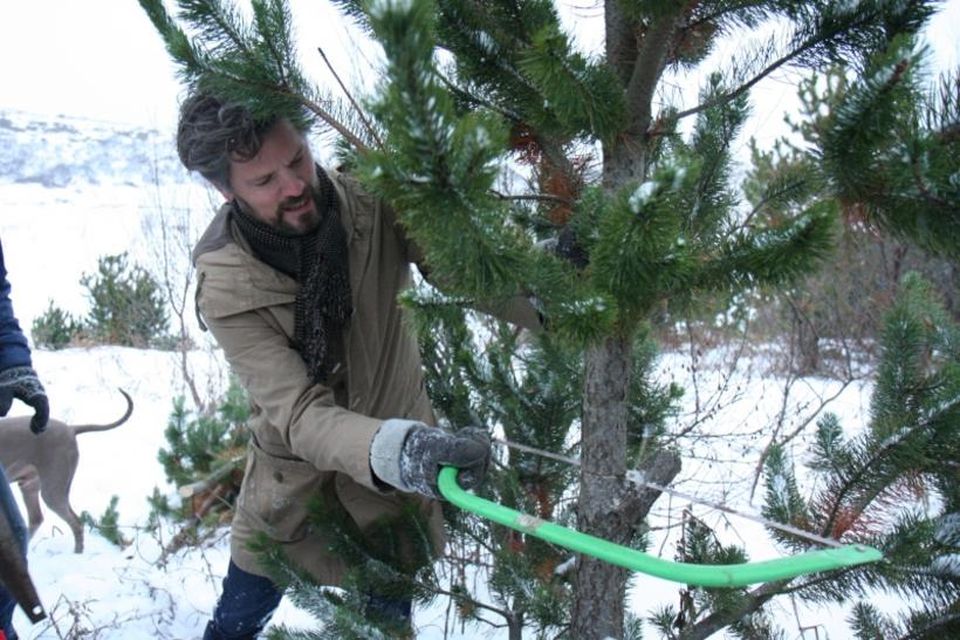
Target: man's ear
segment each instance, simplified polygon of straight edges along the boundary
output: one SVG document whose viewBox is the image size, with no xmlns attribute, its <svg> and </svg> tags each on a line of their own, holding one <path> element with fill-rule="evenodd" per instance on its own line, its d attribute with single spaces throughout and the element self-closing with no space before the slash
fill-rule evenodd
<svg viewBox="0 0 960 640">
<path fill-rule="evenodd" d="M 218 191 L 224 198 L 226 202 L 232 201 L 235 197 L 234 193 L 230 189 L 229 187 L 216 183 L 214 185 Z"/>
</svg>

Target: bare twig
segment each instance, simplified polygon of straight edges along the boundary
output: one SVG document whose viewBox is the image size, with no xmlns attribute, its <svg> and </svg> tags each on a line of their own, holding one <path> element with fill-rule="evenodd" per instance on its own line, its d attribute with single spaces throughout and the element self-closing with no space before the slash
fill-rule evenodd
<svg viewBox="0 0 960 640">
<path fill-rule="evenodd" d="M 750 495 L 751 501 L 755 493 L 766 459 L 769 457 L 770 451 L 774 444 L 781 445 L 785 444 L 791 441 L 801 433 L 820 415 L 824 408 L 838 398 L 856 378 L 852 377 L 843 382 L 840 388 L 833 394 L 825 398 L 821 397 L 819 404 L 797 427 L 780 440 L 776 440 L 776 435 L 768 442 L 761 454 L 756 465 Z"/>
<path fill-rule="evenodd" d="M 342 80 L 340 76 L 332 65 L 321 47 L 316 47 L 323 60 L 358 115 L 358 116 L 370 135 L 375 141 L 378 147 L 382 149 L 384 145 L 381 139 L 361 108 L 360 107 Z"/>
</svg>

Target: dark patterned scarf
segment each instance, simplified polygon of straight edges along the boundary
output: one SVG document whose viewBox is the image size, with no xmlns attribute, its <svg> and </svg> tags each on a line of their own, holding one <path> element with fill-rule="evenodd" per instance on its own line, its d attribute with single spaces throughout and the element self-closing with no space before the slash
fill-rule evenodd
<svg viewBox="0 0 960 640">
<path fill-rule="evenodd" d="M 257 257 L 267 264 L 297 280 L 300 284 L 295 301 L 295 325 L 294 344 L 306 365 L 311 379 L 318 383 L 325 383 L 329 375 L 344 363 L 343 333 L 352 312 L 346 236 L 339 219 L 335 188 L 324 171 L 318 169 L 320 192 L 316 204 L 322 220 L 316 231 L 307 235 L 299 235 L 281 231 L 245 213 L 234 202 L 233 215 L 242 234 L 250 244 Z"/>
</svg>

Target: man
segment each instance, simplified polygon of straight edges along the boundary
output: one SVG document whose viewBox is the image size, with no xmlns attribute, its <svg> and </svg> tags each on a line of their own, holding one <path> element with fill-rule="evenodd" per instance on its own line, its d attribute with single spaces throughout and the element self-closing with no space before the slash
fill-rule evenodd
<svg viewBox="0 0 960 640">
<path fill-rule="evenodd" d="M 14 314 L 2 249 L 0 244 L 0 416 L 5 416 L 11 408 L 14 398 L 22 401 L 35 411 L 29 426 L 34 434 L 41 434 L 46 428 L 49 415 L 48 401 L 45 390 L 32 366 L 31 353 L 26 339 Z M 10 489 L 9 484 L 1 466 L 0 468 L 0 516 L 7 519 L 17 544 L 25 559 L 27 551 L 28 532 Z M 14 640 L 18 637 L 12 625 L 12 616 L 17 602 L 6 589 L 0 587 L 0 640 Z"/>
<path fill-rule="evenodd" d="M 471 487 L 482 479 L 490 458 L 490 439 L 482 429 L 469 428 L 453 434 L 430 426 L 435 422 L 423 380 L 417 343 L 406 327 L 395 298 L 411 283 L 410 265 L 417 257 L 388 206 L 361 191 L 350 177 L 315 166 L 304 132 L 287 118 L 255 120 L 245 108 L 199 92 L 183 102 L 178 130 L 178 151 L 184 166 L 203 175 L 226 199 L 193 253 L 198 275 L 197 310 L 252 400 L 251 444 L 231 531 L 231 560 L 218 604 L 205 632 L 205 640 L 253 638 L 262 630 L 283 597 L 249 546 L 261 533 L 282 546 L 287 558 L 325 584 L 337 585 L 346 568 L 306 519 L 309 499 L 318 494 L 345 511 L 361 531 L 415 502 L 428 518 L 435 541 L 442 538 L 442 521 L 436 498 L 436 476 L 442 464 L 460 467 L 460 484 Z M 376 610 L 389 613 L 409 627 L 410 603 L 369 594 Z"/>
</svg>

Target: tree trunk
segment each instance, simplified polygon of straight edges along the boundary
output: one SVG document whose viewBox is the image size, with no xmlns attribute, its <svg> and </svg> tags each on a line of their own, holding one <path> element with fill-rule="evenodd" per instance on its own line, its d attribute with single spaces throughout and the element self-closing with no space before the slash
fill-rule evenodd
<svg viewBox="0 0 960 640">
<path fill-rule="evenodd" d="M 508 636 L 508 640 L 523 640 L 523 629 L 525 621 L 522 615 L 512 615 L 507 617 Z"/>
<path fill-rule="evenodd" d="M 578 527 L 581 531 L 618 543 L 625 543 L 633 525 L 633 519 L 625 517 L 620 504 L 623 498 L 626 462 L 627 407 L 625 402 L 629 386 L 631 352 L 629 339 L 612 337 L 587 350 L 585 357 L 585 375 L 581 454 L 581 483 L 578 507 Z M 626 570 L 590 557 L 580 556 L 576 568 L 576 592 L 570 636 L 580 640 L 622 638 L 624 627 L 624 599 L 627 574 Z"/>
</svg>

